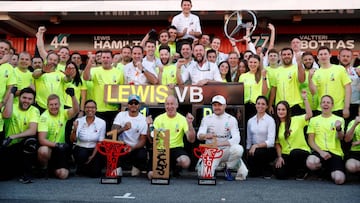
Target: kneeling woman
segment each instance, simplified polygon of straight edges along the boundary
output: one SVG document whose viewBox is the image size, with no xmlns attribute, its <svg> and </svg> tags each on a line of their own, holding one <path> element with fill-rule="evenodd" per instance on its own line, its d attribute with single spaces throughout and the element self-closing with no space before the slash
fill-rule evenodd
<svg viewBox="0 0 360 203">
<path fill-rule="evenodd" d="M 96 102 L 92 100 L 85 101 L 85 112 L 86 116 L 77 119 L 74 123 L 74 127 L 71 139 L 76 142 L 75 147 L 73 151 L 74 158 L 77 165 L 77 174 L 85 175 L 92 177 L 101 177 L 101 171 L 104 165 L 104 158 L 97 152 L 96 148 L 96 144 L 104 139 L 106 131 L 106 124 L 104 120 L 99 118 L 95 116 L 96 110 Z"/>
<path fill-rule="evenodd" d="M 305 178 L 307 174 L 306 160 L 310 153 L 310 148 L 307 143 L 304 133 L 304 128 L 312 116 L 312 111 L 308 101 L 306 91 L 302 91 L 302 97 L 304 101 L 306 113 L 307 114 L 303 115 L 295 116 L 291 117 L 290 107 L 287 101 L 281 101 L 277 104 L 276 109 L 275 121 L 276 123 L 276 143 L 277 159 L 275 165 L 275 176 L 279 179 L 285 179 L 291 176 L 295 176 L 297 180 L 301 180 Z"/>
</svg>

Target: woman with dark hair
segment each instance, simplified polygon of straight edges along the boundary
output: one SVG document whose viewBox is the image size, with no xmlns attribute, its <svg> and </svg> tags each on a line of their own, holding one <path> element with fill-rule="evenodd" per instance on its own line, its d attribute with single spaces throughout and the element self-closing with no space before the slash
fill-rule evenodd
<svg viewBox="0 0 360 203">
<path fill-rule="evenodd" d="M 104 139 L 106 131 L 106 124 L 104 120 L 99 118 L 95 116 L 97 107 L 96 102 L 92 100 L 87 100 L 85 103 L 85 116 L 79 118 L 74 121 L 73 129 L 71 139 L 75 146 L 73 151 L 73 155 L 77 166 L 77 170 L 76 173 L 93 177 L 100 177 L 102 169 L 104 165 L 104 160 L 102 156 L 97 152 L 96 148 L 96 144 Z"/>
<path fill-rule="evenodd" d="M 248 64 L 247 60 L 241 59 L 239 62 L 237 73 L 235 78 L 234 81 L 238 81 L 240 76 L 243 74 L 248 72 L 249 70 Z"/>
<path fill-rule="evenodd" d="M 266 77 L 266 72 L 262 67 L 262 63 L 260 57 L 257 55 L 253 55 L 249 57 L 248 62 L 249 72 L 242 74 L 239 79 L 239 82 L 242 82 L 244 85 L 244 102 L 246 110 L 245 115 L 245 120 L 249 120 L 248 119 L 256 114 L 256 110 L 255 105 L 257 97 L 261 95 L 267 95 L 267 94 L 269 87 Z"/>
<path fill-rule="evenodd" d="M 74 88 L 75 92 L 75 96 L 79 99 L 80 109 L 80 111 L 79 116 L 83 116 L 84 112 L 84 106 L 86 99 L 86 88 L 85 84 L 81 78 L 81 75 L 77 65 L 74 62 L 70 61 L 66 63 L 65 70 L 71 72 L 71 75 L 72 81 L 68 83 L 65 83 L 64 87 L 64 91 L 68 88 Z M 65 108 L 71 108 L 71 100 L 69 95 L 65 94 L 64 102 Z"/>
<path fill-rule="evenodd" d="M 86 99 L 86 87 L 81 78 L 81 76 L 78 67 L 75 62 L 69 61 L 66 64 L 65 68 L 65 72 L 69 73 L 69 74 L 72 79 L 72 81 L 64 84 L 64 92 L 68 88 L 73 88 L 76 97 L 80 106 L 80 111 L 78 115 L 78 117 L 82 117 L 84 114 L 84 106 Z M 69 139 L 71 131 L 71 127 L 75 119 L 75 117 L 67 122 L 66 127 L 65 134 L 66 132 L 66 143 L 71 144 L 70 140 Z M 64 104 L 64 108 L 67 109 L 72 107 L 71 98 L 68 94 L 64 93 Z"/>
<path fill-rule="evenodd" d="M 230 67 L 229 63 L 227 61 L 223 61 L 218 65 L 220 74 L 223 82 L 231 82 L 231 78 Z"/>
<path fill-rule="evenodd" d="M 248 162 L 250 175 L 253 177 L 262 176 L 265 178 L 270 178 L 272 174 L 272 169 L 270 163 L 274 161 L 276 157 L 276 153 L 274 148 L 275 134 L 275 122 L 273 118 L 265 112 L 268 108 L 268 99 L 264 96 L 257 96 L 255 107 L 257 112 L 256 115 L 249 119 L 247 125 L 247 141 L 246 145 Z"/>
<path fill-rule="evenodd" d="M 307 94 L 306 90 L 303 90 L 301 95 L 304 101 L 306 113 L 305 115 L 291 116 L 290 106 L 287 101 L 280 101 L 276 106 L 275 123 L 276 121 L 276 147 L 277 157 L 275 165 L 275 176 L 279 179 L 285 179 L 291 176 L 295 176 L 297 180 L 303 180 L 307 175 L 306 159 L 310 154 L 310 148 L 307 143 L 304 133 L 304 127 L 307 126 L 308 122 L 312 116 L 312 111 L 309 103 L 307 99 Z"/>
</svg>

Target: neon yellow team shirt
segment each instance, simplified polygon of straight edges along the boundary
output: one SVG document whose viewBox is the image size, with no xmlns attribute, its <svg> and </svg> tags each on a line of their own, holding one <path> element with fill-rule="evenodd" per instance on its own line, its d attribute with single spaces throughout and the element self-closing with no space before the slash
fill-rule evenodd
<svg viewBox="0 0 360 203">
<path fill-rule="evenodd" d="M 321 150 L 326 151 L 328 151 L 339 156 L 343 157 L 343 153 L 340 140 L 337 138 L 337 134 L 335 125 L 335 121 L 337 120 L 341 121 L 342 125 L 342 129 L 344 129 L 344 119 L 335 115 L 330 116 L 332 117 L 325 118 L 320 115 L 310 119 L 310 120 L 307 132 L 308 134 L 313 133 L 315 138 L 315 142 Z"/>
<path fill-rule="evenodd" d="M 317 91 L 313 96 L 312 94 L 309 87 L 308 74 L 309 76 L 309 70 L 305 70 L 306 77 L 304 83 L 301 83 L 300 86 L 300 90 L 301 92 L 304 88 L 306 90 L 307 94 L 307 98 L 309 103 L 312 110 L 317 110 L 319 106 L 319 102 L 318 95 Z M 306 104 L 302 103 L 299 105 L 304 109 L 305 109 L 305 105 Z"/>
<path fill-rule="evenodd" d="M 277 88 L 276 91 L 276 104 L 280 101 L 284 100 L 288 102 L 290 106 L 291 107 L 298 104 L 303 103 L 299 89 L 300 85 L 299 81 L 298 80 L 298 73 L 297 66 L 293 64 L 289 67 L 285 68 L 281 65 L 276 72 L 276 81 L 273 85 Z"/>
<path fill-rule="evenodd" d="M 42 74 L 40 77 L 34 80 L 36 89 L 36 101 L 38 105 L 42 108 L 47 109 L 47 99 L 49 95 L 54 94 L 58 95 L 59 96 L 61 105 L 65 104 L 64 103 L 64 83 L 65 83 L 64 79 L 65 75 L 63 73 L 55 71 L 56 72 L 46 73 Z"/>
<path fill-rule="evenodd" d="M 176 71 L 177 69 L 175 65 L 173 64 L 169 64 L 171 65 L 166 65 L 163 67 L 163 71 L 161 84 L 164 85 L 173 84 L 177 84 L 176 75 Z M 159 68 L 156 68 L 156 73 L 159 74 Z"/>
<path fill-rule="evenodd" d="M 183 147 L 184 147 L 183 138 L 183 137 L 188 130 L 188 125 L 185 117 L 178 113 L 176 115 L 174 118 L 169 118 L 166 113 L 164 113 L 155 118 L 155 119 L 153 124 L 155 129 L 168 129 L 170 132 L 170 148 Z"/>
<path fill-rule="evenodd" d="M 279 68 L 272 68 L 269 66 L 267 67 L 266 68 L 267 74 L 267 78 L 269 82 L 269 86 L 271 87 L 275 86 L 276 81 L 276 77 L 278 69 Z"/>
<path fill-rule="evenodd" d="M 116 69 L 117 69 L 122 72 L 124 72 L 124 67 L 125 65 L 120 62 L 119 62 L 116 67 Z"/>
<path fill-rule="evenodd" d="M 351 83 L 351 80 L 348 75 L 344 67 L 339 65 L 334 65 L 334 64 L 329 68 L 321 68 L 316 71 L 315 72 L 312 79 L 313 79 L 314 84 L 317 86 L 318 98 L 320 104 L 321 97 L 325 95 L 329 95 L 333 97 L 334 101 L 333 111 L 335 111 L 343 109 L 344 107 L 345 91 L 344 86 Z M 319 105 L 318 110 L 321 110 Z"/>
<path fill-rule="evenodd" d="M 304 134 L 304 128 L 308 123 L 309 122 L 305 120 L 305 115 L 301 115 L 299 116 L 295 116 L 291 117 L 290 131 L 290 135 L 286 140 L 284 135 L 285 129 L 285 122 L 282 122 L 279 127 L 278 137 L 277 138 L 276 143 L 279 143 L 281 146 L 282 154 L 284 154 L 289 155 L 292 150 L 296 149 L 300 149 L 305 151 L 310 152 L 310 148 L 307 144 Z"/>
<path fill-rule="evenodd" d="M 174 56 L 176 52 L 176 43 L 171 43 L 166 44 L 170 47 L 170 56 Z M 156 46 L 155 52 L 154 54 L 156 58 L 160 58 L 159 50 L 160 44 Z"/>
<path fill-rule="evenodd" d="M 69 119 L 67 114 L 68 110 L 63 110 L 65 109 L 60 108 L 58 115 L 56 116 L 51 115 L 47 109 L 40 117 L 38 128 L 38 132 L 47 132 L 47 137 L 45 138 L 51 142 L 60 143 L 65 143 L 65 128 L 67 120 Z"/>
<path fill-rule="evenodd" d="M 17 84 L 16 77 L 14 72 L 14 68 L 8 63 L 5 63 L 0 65 L 0 102 L 3 102 L 5 96 L 8 88 L 7 87 L 11 85 L 15 85 Z M 3 127 L 4 121 L 2 117 L 2 115 L 0 112 L 0 132 L 4 131 L 3 130 Z M 0 110 L 2 111 L 1 108 Z"/>
<path fill-rule="evenodd" d="M 241 75 L 239 79 L 239 82 L 243 82 L 244 86 L 244 103 L 256 103 L 256 100 L 258 96 L 262 95 L 262 83 L 263 85 L 262 77 L 259 82 L 260 83 L 256 83 L 255 76 L 255 74 L 248 72 L 246 73 Z M 267 85 L 269 88 L 269 85 L 267 81 Z"/>
<path fill-rule="evenodd" d="M 354 136 L 353 137 L 352 142 L 359 141 L 360 139 L 360 125 L 359 125 L 357 126 L 356 127 L 354 132 Z M 360 151 L 360 145 L 355 145 L 357 146 L 352 146 L 350 150 L 351 151 Z M 349 124 L 347 129 L 349 130 L 354 124 L 355 122 L 353 119 Z"/>
<path fill-rule="evenodd" d="M 66 64 L 59 64 L 61 63 L 57 64 L 56 71 L 61 72 L 65 72 L 65 70 Z"/>
<path fill-rule="evenodd" d="M 32 73 L 28 70 L 24 71 L 26 72 L 21 71 L 17 66 L 14 70 L 15 75 L 16 77 L 18 90 L 21 90 L 34 84 L 34 80 L 32 76 Z M 20 98 L 16 97 L 14 99 L 14 103 L 18 103 L 18 99 Z"/>
<path fill-rule="evenodd" d="M 124 76 L 123 72 L 119 71 L 118 69 L 114 68 L 107 70 L 101 67 L 102 68 L 91 69 L 91 80 L 93 83 L 93 97 L 97 104 L 97 110 L 100 112 L 111 111 L 115 111 L 119 108 L 117 107 L 119 106 L 110 104 L 104 102 L 104 89 L 105 85 L 119 85 L 124 84 Z"/>
<path fill-rule="evenodd" d="M 70 107 L 72 107 L 72 98 L 65 92 L 67 88 L 74 88 L 75 96 L 78 101 L 78 102 L 80 106 L 81 96 L 81 91 L 83 90 L 87 90 L 86 83 L 85 85 L 85 80 L 81 81 L 84 82 L 78 86 L 71 82 L 67 83 L 64 84 L 64 94 L 63 92 L 64 98 L 64 105 Z"/>
<path fill-rule="evenodd" d="M 93 91 L 94 91 L 93 88 L 93 81 L 89 80 L 84 80 L 83 78 L 83 74 L 82 77 L 81 77 L 84 84 L 85 84 L 87 91 L 87 98 L 85 99 L 89 100 L 92 99 L 90 100 L 94 100 Z M 99 67 L 94 67 L 91 69 L 101 68 L 101 66 L 97 66 Z"/>
<path fill-rule="evenodd" d="M 39 111 L 36 107 L 32 106 L 26 111 L 20 110 L 19 105 L 20 104 L 13 104 L 13 111 L 11 117 L 7 119 L 5 119 L 5 130 L 6 134 L 5 137 L 9 137 L 9 136 L 21 133 L 25 131 L 30 128 L 29 127 L 30 123 L 38 123 L 39 121 L 40 115 Z M 22 138 L 16 138 L 18 139 L 13 139 L 10 144 L 10 145 L 18 143 L 24 139 Z M 36 136 L 36 134 L 33 135 Z"/>
</svg>

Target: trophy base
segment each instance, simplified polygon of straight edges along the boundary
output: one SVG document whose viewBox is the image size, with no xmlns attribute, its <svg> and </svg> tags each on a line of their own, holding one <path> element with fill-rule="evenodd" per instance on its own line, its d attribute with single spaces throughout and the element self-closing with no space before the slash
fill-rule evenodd
<svg viewBox="0 0 360 203">
<path fill-rule="evenodd" d="M 158 185 L 169 185 L 170 181 L 170 179 L 155 178 L 151 179 L 151 184 Z"/>
<path fill-rule="evenodd" d="M 119 176 L 117 177 L 112 178 L 108 177 L 103 177 L 101 178 L 101 182 L 99 183 L 104 184 L 117 184 L 121 183 L 121 176 Z"/>
<path fill-rule="evenodd" d="M 212 177 L 214 178 L 198 178 L 198 185 L 216 185 L 216 178 Z"/>
</svg>

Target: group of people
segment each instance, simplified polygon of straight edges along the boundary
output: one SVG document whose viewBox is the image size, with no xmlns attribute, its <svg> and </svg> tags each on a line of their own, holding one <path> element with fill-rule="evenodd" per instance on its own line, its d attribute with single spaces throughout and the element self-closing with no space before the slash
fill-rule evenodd
<svg viewBox="0 0 360 203">
<path fill-rule="evenodd" d="M 46 28 L 40 26 L 36 34 L 39 56 L 32 57 L 28 52 L 20 52 L 14 68 L 11 64 L 11 42 L 0 39 L 0 110 L 0 132 L 2 139 L 0 150 L 0 178 L 5 179 L 20 175 L 20 180 L 25 183 L 32 182 L 33 164 L 45 175 L 52 174 L 61 179 L 69 177 L 69 163 L 72 156 L 77 166 L 76 173 L 96 177 L 100 177 L 104 164 L 104 158 L 96 151 L 96 144 L 104 139 L 109 130 L 116 130 L 118 139 L 130 146 L 130 153 L 119 158 L 119 169 L 130 167 L 132 176 L 138 176 L 141 171 L 148 171 L 148 177 L 152 178 L 151 163 L 148 159 L 152 142 L 151 129 L 170 129 L 170 164 L 174 176 L 178 176 L 181 169 L 190 167 L 191 157 L 184 147 L 184 136 L 186 141 L 193 144 L 196 140 L 207 143 L 215 143 L 217 147 L 223 150 L 223 156 L 213 162 L 213 170 L 223 168 L 227 180 L 244 179 L 245 174 L 243 158 L 249 169 L 249 175 L 269 178 L 273 175 L 281 179 L 293 176 L 303 180 L 311 170 L 326 169 L 320 174 L 329 174 L 336 184 L 344 184 L 346 171 L 356 173 L 360 172 L 360 115 L 359 111 L 360 97 L 360 68 L 354 67 L 351 49 L 339 49 L 339 65 L 330 64 L 331 53 L 329 47 L 320 47 L 317 52 L 318 64 L 312 52 L 301 52 L 299 38 L 293 38 L 291 45 L 280 50 L 274 49 L 275 27 L 271 24 L 267 25 L 271 32 L 270 45 L 265 53 L 264 47 L 255 47 L 248 36 L 243 37 L 248 49 L 241 54 L 234 40 L 230 39 L 233 49 L 230 53 L 219 52 L 221 40 L 217 36 L 210 40 L 210 35 L 202 33 L 199 18 L 190 12 L 192 5 L 191 0 L 181 0 L 182 12 L 173 18 L 172 25 L 158 33 L 159 45 L 151 39 L 155 31 L 147 33 L 139 46 L 125 46 L 114 56 L 112 50 L 99 50 L 94 55 L 89 53 L 86 65 L 82 63 L 79 52 L 70 52 L 69 47 L 62 47 L 57 51 L 46 51 L 43 39 Z M 193 126 L 194 117 L 190 113 L 184 116 L 177 112 L 179 102 L 175 96 L 169 95 L 165 102 L 165 112 L 153 119 L 142 115 L 139 111 L 142 100 L 138 95 L 129 95 L 126 111 L 120 111 L 119 105 L 104 102 L 104 85 L 167 85 L 171 87 L 184 84 L 201 86 L 212 83 L 221 83 L 225 85 L 229 82 L 241 82 L 244 86 L 244 95 L 246 135 L 240 135 L 238 120 L 226 112 L 226 98 L 221 95 L 213 96 L 211 104 L 214 113 L 203 118 L 200 126 Z M 201 177 L 203 163 L 199 161 L 196 167 Z M 242 137 L 246 142 L 246 150 L 239 144 Z M 236 170 L 236 177 L 231 176 L 231 170 Z"/>
</svg>

